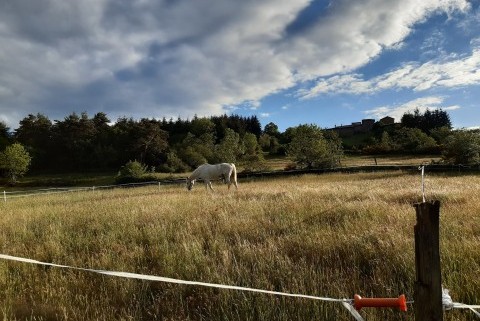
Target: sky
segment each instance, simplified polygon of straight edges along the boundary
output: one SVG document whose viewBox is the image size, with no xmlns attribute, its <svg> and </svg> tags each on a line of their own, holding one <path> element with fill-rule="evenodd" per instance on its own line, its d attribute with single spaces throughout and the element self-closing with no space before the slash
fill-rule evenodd
<svg viewBox="0 0 480 321">
<path fill-rule="evenodd" d="M 302 124 L 315 124 L 322 128 L 347 125 L 365 118 L 379 119 L 388 115 L 400 121 L 402 115 L 417 108 L 421 111 L 440 108 L 448 112 L 454 128 L 480 127 L 480 0 L 243 0 L 0 0 L 0 120 L 13 130 L 19 126 L 19 121 L 31 114 L 41 113 L 51 120 L 62 120 L 70 114 L 86 112 L 90 117 L 101 111 L 113 122 L 121 117 L 160 119 L 165 118 L 184 119 L 225 114 L 257 116 L 263 126 L 273 121 L 281 131 Z"/>
</svg>

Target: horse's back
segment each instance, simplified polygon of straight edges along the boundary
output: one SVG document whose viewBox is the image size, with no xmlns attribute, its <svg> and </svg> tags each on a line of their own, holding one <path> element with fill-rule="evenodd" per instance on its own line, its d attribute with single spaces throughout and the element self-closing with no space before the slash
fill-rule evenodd
<svg viewBox="0 0 480 321">
<path fill-rule="evenodd" d="M 228 163 L 210 164 L 206 163 L 201 165 L 194 171 L 196 177 L 197 175 L 199 178 L 208 179 L 212 179 L 217 178 L 222 175 L 229 175 L 233 172 L 235 171 L 235 165 L 232 163 Z"/>
</svg>

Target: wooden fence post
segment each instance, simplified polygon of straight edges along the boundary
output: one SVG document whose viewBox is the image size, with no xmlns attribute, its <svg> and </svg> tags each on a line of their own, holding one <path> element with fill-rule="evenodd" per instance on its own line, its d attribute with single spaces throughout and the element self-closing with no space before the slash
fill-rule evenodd
<svg viewBox="0 0 480 321">
<path fill-rule="evenodd" d="M 442 295 L 441 274 L 439 240 L 439 216 L 440 202 L 436 201 L 413 204 L 416 209 L 416 215 L 417 223 L 414 228 L 415 238 L 415 254 L 416 276 L 414 291 L 414 299 L 415 321 L 443 321 Z"/>
</svg>

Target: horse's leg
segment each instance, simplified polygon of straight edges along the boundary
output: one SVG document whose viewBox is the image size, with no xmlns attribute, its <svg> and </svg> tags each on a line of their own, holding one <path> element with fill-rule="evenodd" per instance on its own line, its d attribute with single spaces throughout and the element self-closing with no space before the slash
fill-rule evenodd
<svg viewBox="0 0 480 321">
<path fill-rule="evenodd" d="M 227 181 L 226 179 L 228 186 L 228 190 L 229 190 L 232 183 L 229 176 L 227 176 Z"/>
<path fill-rule="evenodd" d="M 235 180 L 233 180 L 233 185 L 235 186 L 236 190 L 238 190 L 238 188 L 237 181 Z M 232 182 L 229 182 L 228 189 L 230 189 L 230 187 L 232 183 Z"/>
<path fill-rule="evenodd" d="M 207 180 L 206 183 L 206 190 L 208 185 L 209 189 L 210 187 L 210 190 L 214 191 L 213 186 L 212 188 L 212 184 L 210 180 Z"/>
<path fill-rule="evenodd" d="M 229 191 L 232 183 L 232 182 L 231 178 L 232 174 L 233 171 L 231 169 L 229 173 L 225 175 L 227 179 L 226 178 L 228 185 L 228 189 Z M 235 184 L 236 186 L 236 183 Z"/>
</svg>

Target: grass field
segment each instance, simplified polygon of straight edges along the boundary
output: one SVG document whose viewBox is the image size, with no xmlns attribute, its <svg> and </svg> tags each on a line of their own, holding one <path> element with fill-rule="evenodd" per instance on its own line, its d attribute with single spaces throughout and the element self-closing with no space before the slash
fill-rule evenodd
<svg viewBox="0 0 480 321">
<path fill-rule="evenodd" d="M 438 161 L 442 158 L 438 155 L 378 155 L 374 156 L 370 155 L 345 155 L 341 161 L 340 167 L 359 166 L 388 165 L 414 165 L 429 164 L 433 161 Z M 267 166 L 273 170 L 282 170 L 294 162 L 286 157 L 272 157 L 266 159 Z"/>
<path fill-rule="evenodd" d="M 415 275 L 413 229 L 416 214 L 412 204 L 421 200 L 419 176 L 398 172 L 383 173 L 333 174 L 241 181 L 237 192 L 227 192 L 226 186 L 215 185 L 216 193 L 209 193 L 197 185 L 191 193 L 181 186 L 148 187 L 62 194 L 10 200 L 0 205 L 0 253 L 79 267 L 131 272 L 176 278 L 335 298 L 352 298 L 355 293 L 365 296 L 397 296 L 405 292 L 407 299 L 412 300 Z M 125 279 L 82 271 L 61 269 L 0 260 L 0 298 L 3 320 L 354 320 L 340 304 L 328 302 L 191 286 Z M 472 175 L 456 176 L 426 175 L 427 199 L 441 200 L 441 251 L 443 286 L 449 289 L 454 301 L 480 305 L 480 177 Z M 361 313 L 367 321 L 414 320 L 410 304 L 408 311 L 362 309 Z M 475 320 L 471 311 L 446 311 L 444 321 Z"/>
</svg>

